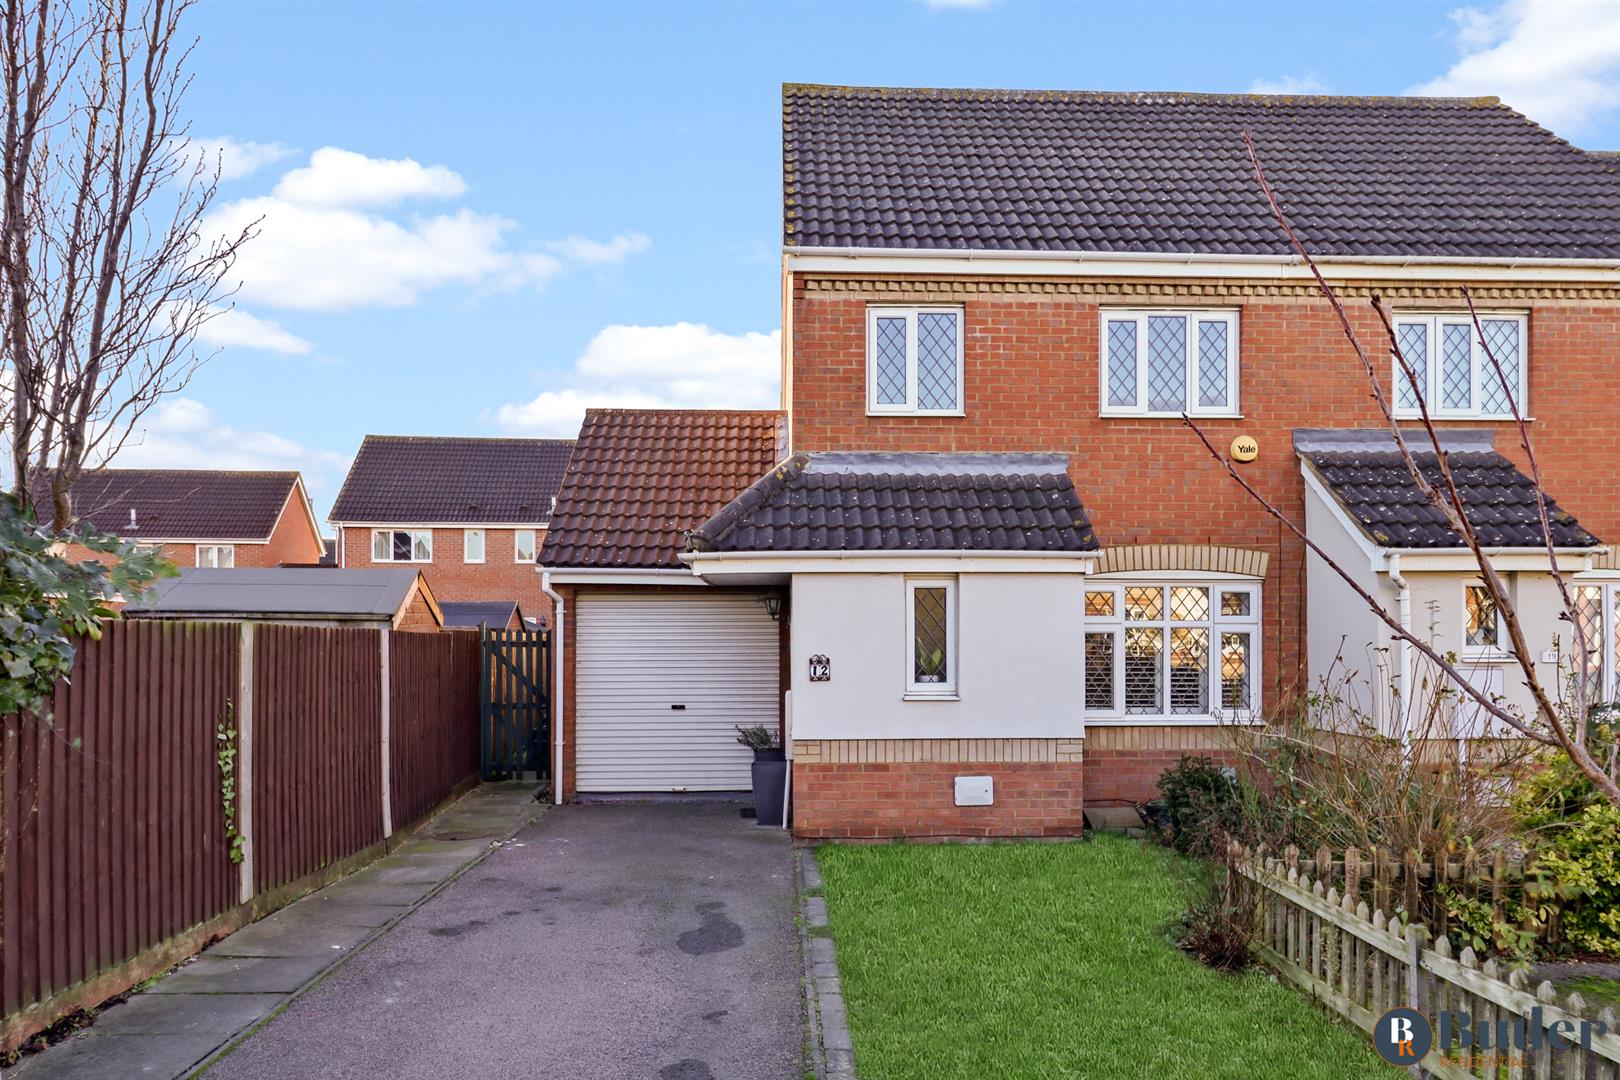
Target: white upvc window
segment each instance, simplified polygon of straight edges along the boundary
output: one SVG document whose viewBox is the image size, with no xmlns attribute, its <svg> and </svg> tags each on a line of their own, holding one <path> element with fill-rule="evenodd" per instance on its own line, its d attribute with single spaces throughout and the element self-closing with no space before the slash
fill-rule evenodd
<svg viewBox="0 0 1620 1080">
<path fill-rule="evenodd" d="M 1464 654 L 1475 657 L 1502 655 L 1507 651 L 1508 638 L 1504 629 L 1499 608 L 1487 587 L 1481 583 L 1476 582 L 1463 585 L 1463 634 Z"/>
<path fill-rule="evenodd" d="M 1576 613 L 1578 624 L 1585 634 L 1587 647 L 1586 688 L 1589 703 L 1613 703 L 1620 699 L 1620 632 L 1620 583 L 1588 584 L 1577 585 L 1575 592 Z M 1571 677 L 1576 673 L 1579 651 L 1572 641 L 1565 662 Z"/>
<path fill-rule="evenodd" d="M 1100 412 L 1102 416 L 1238 416 L 1239 353 L 1238 312 L 1231 310 L 1206 309 L 1162 310 L 1104 310 L 1101 315 Z"/>
<path fill-rule="evenodd" d="M 869 307 L 867 313 L 867 413 L 877 415 L 961 415 L 964 409 L 963 372 L 963 309 L 949 306 Z"/>
<path fill-rule="evenodd" d="M 533 563 L 536 558 L 536 529 L 517 529 L 514 534 L 514 561 L 520 563 Z"/>
<path fill-rule="evenodd" d="M 906 652 L 907 660 L 905 696 L 909 698 L 953 698 L 957 696 L 958 681 L 957 580 L 951 577 L 906 578 Z"/>
<path fill-rule="evenodd" d="M 372 562 L 428 563 L 432 562 L 432 530 L 401 530 L 373 529 L 372 534 Z"/>
<path fill-rule="evenodd" d="M 1085 589 L 1083 645 L 1085 715 L 1088 722 L 1098 719 L 1129 723 L 1168 722 L 1213 722 L 1219 718 L 1250 719 L 1260 709 L 1260 587 L 1256 583 L 1208 580 L 1088 583 Z"/>
<path fill-rule="evenodd" d="M 480 564 L 485 562 L 485 531 L 480 528 L 464 530 L 464 562 L 470 564 L 475 563 Z"/>
<path fill-rule="evenodd" d="M 196 552 L 196 566 L 203 568 L 234 568 L 234 545 L 197 545 Z"/>
<path fill-rule="evenodd" d="M 1409 378 L 1391 348 L 1391 386 L 1396 415 L 1405 418 L 1421 416 L 1419 392 L 1433 418 L 1513 419 L 1515 403 L 1522 414 L 1527 414 L 1528 358 L 1528 319 L 1524 314 L 1480 313 L 1479 321 L 1483 336 L 1475 330 L 1472 316 L 1468 313 L 1405 313 L 1393 317 L 1396 342 L 1413 375 Z"/>
</svg>

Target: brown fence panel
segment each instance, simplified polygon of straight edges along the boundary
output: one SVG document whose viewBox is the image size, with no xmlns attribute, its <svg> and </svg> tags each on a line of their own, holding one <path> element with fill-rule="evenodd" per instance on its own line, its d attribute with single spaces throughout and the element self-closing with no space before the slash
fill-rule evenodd
<svg viewBox="0 0 1620 1080">
<path fill-rule="evenodd" d="M 389 746 L 391 766 L 390 789 L 393 825 L 396 829 L 415 820 L 447 796 L 459 784 L 477 775 L 479 744 L 479 643 L 477 634 L 457 633 L 431 634 L 396 633 L 391 635 L 390 679 L 391 683 Z"/>
<path fill-rule="evenodd" d="M 286 884 L 381 840 L 381 633 L 374 630 L 263 625 L 254 631 L 252 754 L 253 867 L 256 893 Z"/>
<path fill-rule="evenodd" d="M 216 731 L 237 691 L 238 633 L 234 624 L 110 622 L 100 640 L 80 642 L 70 679 L 56 688 L 50 721 L 14 716 L 0 718 L 0 1014 L 6 1016 L 87 979 L 231 908 L 238 900 L 238 872 L 228 855 L 220 793 Z"/>
</svg>

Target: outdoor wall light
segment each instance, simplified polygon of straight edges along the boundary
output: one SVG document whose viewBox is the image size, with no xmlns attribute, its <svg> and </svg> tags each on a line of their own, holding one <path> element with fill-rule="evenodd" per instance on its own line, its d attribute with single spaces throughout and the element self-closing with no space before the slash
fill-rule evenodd
<svg viewBox="0 0 1620 1080">
<path fill-rule="evenodd" d="M 768 616 L 774 621 L 778 620 L 780 614 L 782 599 L 779 594 L 772 593 L 764 595 L 759 598 Z"/>
</svg>

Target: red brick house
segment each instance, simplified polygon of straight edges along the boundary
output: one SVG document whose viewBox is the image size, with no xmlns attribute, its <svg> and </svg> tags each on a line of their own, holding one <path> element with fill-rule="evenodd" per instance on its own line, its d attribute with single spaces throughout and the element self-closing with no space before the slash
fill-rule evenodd
<svg viewBox="0 0 1620 1080">
<path fill-rule="evenodd" d="M 1348 652 L 1362 665 L 1366 714 L 1393 731 L 1378 694 L 1415 693 L 1426 673 L 1335 577 L 1233 483 L 1180 418 L 1190 413 L 1218 447 L 1253 444 L 1243 475 L 1363 578 L 1369 593 L 1511 700 L 1518 693 L 1493 613 L 1482 610 L 1461 539 L 1436 525 L 1399 461 L 1337 318 L 1269 214 L 1243 145 L 1251 132 L 1274 188 L 1371 350 L 1390 347 L 1369 299 L 1380 296 L 1422 384 L 1393 391 L 1398 416 L 1416 418 L 1420 397 L 1442 428 L 1476 526 L 1493 529 L 1493 558 L 1517 591 L 1540 663 L 1555 664 L 1560 627 L 1512 418 L 1515 403 L 1531 422 L 1545 484 L 1561 506 L 1557 556 L 1599 618 L 1600 683 L 1613 690 L 1619 572 L 1602 539 L 1620 534 L 1620 501 L 1604 461 L 1620 415 L 1620 174 L 1612 160 L 1570 146 L 1494 100 L 1378 99 L 788 87 L 784 91 L 784 399 L 791 456 L 690 533 L 681 561 L 712 588 L 780 589 L 790 630 L 786 679 L 796 832 L 806 836 L 1061 834 L 1129 809 L 1179 755 L 1222 750 L 1221 725 L 1280 707 Z M 1461 288 L 1470 288 L 1487 341 L 1475 332 Z M 1457 739 L 1493 735 L 1458 722 Z M 572 670 L 584 683 L 584 638 Z"/>
<path fill-rule="evenodd" d="M 413 565 L 422 571 L 440 602 L 503 601 L 518 607 L 530 618 L 550 622 L 550 602 L 542 593 L 534 561 L 545 536 L 573 440 L 394 436 L 366 436 L 328 518 L 337 531 L 337 564 L 349 568 Z"/>
<path fill-rule="evenodd" d="M 324 551 L 323 540 L 300 474 L 295 471 L 263 472 L 108 468 L 85 474 L 74 485 L 70 495 L 75 516 L 100 531 L 160 549 L 178 567 L 261 568 L 318 563 Z"/>
</svg>

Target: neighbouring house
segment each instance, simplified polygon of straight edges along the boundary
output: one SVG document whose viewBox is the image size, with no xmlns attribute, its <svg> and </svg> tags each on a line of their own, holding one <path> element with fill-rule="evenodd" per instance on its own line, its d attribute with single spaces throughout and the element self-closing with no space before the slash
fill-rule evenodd
<svg viewBox="0 0 1620 1080">
<path fill-rule="evenodd" d="M 446 621 L 424 576 L 415 568 L 340 569 L 305 567 L 241 570 L 183 569 L 178 576 L 160 581 L 146 596 L 123 611 L 127 619 L 233 620 L 299 625 L 325 625 L 437 633 Z"/>
<path fill-rule="evenodd" d="M 1284 706 L 1353 654 L 1367 702 L 1380 686 L 1414 698 L 1432 674 L 1400 651 L 1342 583 L 1230 479 L 1182 418 L 1189 415 L 1259 492 L 1351 565 L 1379 602 L 1510 698 L 1519 695 L 1495 619 L 1469 581 L 1467 557 L 1392 467 L 1393 442 L 1336 314 L 1268 211 L 1243 142 L 1250 132 L 1272 184 L 1392 388 L 1390 340 L 1370 300 L 1380 298 L 1421 385 L 1388 390 L 1403 421 L 1427 405 L 1461 474 L 1471 522 L 1492 528 L 1491 556 L 1523 606 L 1537 660 L 1553 673 L 1569 639 L 1530 531 L 1528 467 L 1512 414 L 1527 415 L 1545 488 L 1556 497 L 1558 557 L 1595 613 L 1599 682 L 1613 692 L 1619 565 L 1600 539 L 1620 532 L 1620 500 L 1604 463 L 1620 412 L 1620 173 L 1612 160 L 1574 148 L 1494 100 L 928 90 L 788 85 L 784 91 L 784 399 L 787 441 L 774 461 L 707 513 L 717 488 L 659 515 L 658 558 L 619 569 L 620 622 L 642 625 L 652 579 L 621 576 L 657 568 L 664 594 L 775 596 L 789 660 L 779 676 L 793 773 L 794 829 L 809 837 L 1030 835 L 1076 832 L 1083 821 L 1127 820 L 1179 756 L 1229 751 L 1223 727 Z M 578 791 L 662 788 L 667 777 L 610 760 L 653 757 L 684 744 L 670 695 L 637 695 L 668 677 L 652 636 L 631 648 L 596 615 L 559 659 L 571 705 L 558 736 L 592 749 L 590 783 L 581 758 Z M 582 543 L 658 453 L 642 439 L 596 442 L 592 485 L 563 489 L 558 520 L 578 515 Z M 736 649 L 729 624 L 683 623 L 680 646 L 713 667 Z M 581 580 L 575 552 L 548 547 L 541 560 L 554 579 L 606 590 L 610 573 Z M 625 717 L 611 743 L 575 729 L 612 714 Z M 638 432 L 637 414 L 615 414 L 618 428 Z M 683 462 L 718 455 L 682 444 Z"/>
<path fill-rule="evenodd" d="M 440 605 L 446 629 L 461 629 L 524 630 L 530 626 L 517 602 L 508 600 L 489 601 L 443 601 Z"/>
<path fill-rule="evenodd" d="M 328 518 L 335 527 L 338 566 L 352 568 L 406 564 L 421 569 L 442 601 L 501 601 L 519 605 L 527 615 L 543 623 L 550 619 L 550 601 L 543 595 L 535 568 L 536 554 L 543 544 L 565 467 L 574 444 L 572 440 L 544 439 L 390 436 L 368 435 L 363 441 Z"/>
<path fill-rule="evenodd" d="M 325 546 L 301 476 L 297 471 L 268 472 L 107 468 L 85 474 L 70 489 L 74 516 L 100 531 L 158 549 L 178 567 L 260 568 L 319 562 Z"/>
<path fill-rule="evenodd" d="M 555 642 L 561 658 L 553 728 L 560 760 L 553 768 L 563 798 L 602 792 L 748 790 L 752 754 L 736 742 L 736 727 L 762 724 L 781 730 L 785 623 L 779 622 L 781 589 L 773 583 L 744 582 L 719 588 L 695 576 L 681 560 L 690 533 L 779 461 L 785 453 L 785 419 L 780 411 L 588 410 L 565 476 L 540 560 L 551 588 L 566 601 Z"/>
</svg>

